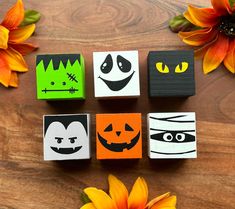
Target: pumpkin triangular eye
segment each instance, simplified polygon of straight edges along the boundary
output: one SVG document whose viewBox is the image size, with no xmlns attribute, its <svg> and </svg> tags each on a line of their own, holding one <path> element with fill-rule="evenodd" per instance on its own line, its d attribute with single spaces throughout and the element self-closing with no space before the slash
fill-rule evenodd
<svg viewBox="0 0 235 209">
<path fill-rule="evenodd" d="M 132 127 L 127 124 L 125 124 L 125 131 L 134 131 Z"/>
<path fill-rule="evenodd" d="M 104 132 L 109 132 L 113 130 L 112 124 L 109 124 L 104 130 Z"/>
</svg>

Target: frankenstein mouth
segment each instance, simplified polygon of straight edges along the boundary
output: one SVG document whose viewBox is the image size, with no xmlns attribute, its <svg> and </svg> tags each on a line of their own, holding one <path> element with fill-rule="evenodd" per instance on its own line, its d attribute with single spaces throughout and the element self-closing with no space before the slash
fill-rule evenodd
<svg viewBox="0 0 235 209">
<path fill-rule="evenodd" d="M 112 143 L 108 144 L 107 140 L 105 140 L 98 132 L 98 137 L 101 144 L 107 149 L 114 152 L 121 152 L 125 149 L 129 150 L 134 147 L 137 143 L 139 139 L 140 135 L 140 132 L 138 132 L 138 134 L 133 138 L 129 144 L 127 143 Z"/>
<path fill-rule="evenodd" d="M 46 88 L 41 91 L 45 93 L 50 92 L 69 92 L 71 94 L 75 93 L 75 92 L 79 90 L 77 89 L 76 89 L 72 87 L 68 89 L 48 89 Z"/>
<path fill-rule="evenodd" d="M 128 84 L 135 72 L 134 70 L 133 73 L 131 75 L 124 79 L 123 80 L 111 81 L 104 79 L 103 78 L 99 76 L 98 78 L 99 78 L 108 86 L 110 90 L 114 91 L 118 91 L 122 89 Z"/>
<path fill-rule="evenodd" d="M 60 154 L 72 154 L 78 151 L 83 147 L 81 146 L 77 146 L 79 147 L 69 148 L 63 148 L 51 147 L 52 150 Z"/>
</svg>

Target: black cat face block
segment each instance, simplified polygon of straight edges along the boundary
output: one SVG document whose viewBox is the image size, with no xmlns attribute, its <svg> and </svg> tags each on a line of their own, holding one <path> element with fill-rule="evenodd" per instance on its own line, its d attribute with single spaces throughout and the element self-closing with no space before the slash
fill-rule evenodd
<svg viewBox="0 0 235 209">
<path fill-rule="evenodd" d="M 194 68 L 194 54 L 192 50 L 185 50 L 183 51 L 155 51 L 149 52 L 148 57 L 148 72 L 149 94 L 150 97 L 169 97 L 173 96 L 185 97 L 195 95 L 195 91 Z"/>
</svg>

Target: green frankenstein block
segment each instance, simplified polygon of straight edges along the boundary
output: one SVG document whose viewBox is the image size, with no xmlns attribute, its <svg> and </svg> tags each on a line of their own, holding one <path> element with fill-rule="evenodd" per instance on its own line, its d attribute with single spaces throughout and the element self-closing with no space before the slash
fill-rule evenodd
<svg viewBox="0 0 235 209">
<path fill-rule="evenodd" d="M 37 98 L 44 100 L 51 100 L 74 99 L 85 99 L 85 68 L 84 59 L 81 54 L 56 54 L 54 55 L 38 55 L 36 59 L 36 69 L 37 91 Z"/>
</svg>

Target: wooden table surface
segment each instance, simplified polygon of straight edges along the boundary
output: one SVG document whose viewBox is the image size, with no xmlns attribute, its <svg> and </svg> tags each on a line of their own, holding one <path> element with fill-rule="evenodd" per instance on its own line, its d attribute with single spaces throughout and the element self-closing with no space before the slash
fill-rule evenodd
<svg viewBox="0 0 235 209">
<path fill-rule="evenodd" d="M 178 197 L 177 209 L 235 209 L 235 81 L 234 76 L 221 67 L 214 72 L 206 76 L 202 72 L 200 60 L 195 62 L 196 82 L 196 95 L 187 99 L 169 98 L 149 99 L 147 92 L 147 68 L 146 59 L 149 50 L 189 49 L 168 28 L 168 22 L 171 17 L 184 11 L 190 1 L 186 0 L 137 0 L 53 0 L 49 1 L 25 0 L 25 6 L 40 11 L 42 15 L 41 21 L 37 25 L 36 34 L 30 41 L 39 44 L 41 49 L 25 58 L 31 70 L 20 76 L 20 85 L 18 89 L 7 89 L 0 86 L 0 209 L 77 209 L 81 207 L 80 193 L 83 188 L 91 186 L 107 189 L 107 175 L 111 173 L 119 177 L 130 189 L 135 179 L 140 175 L 145 178 L 149 186 L 149 198 L 170 191 Z M 195 111 L 197 115 L 198 158 L 194 160 L 149 160 L 147 156 L 146 113 L 157 111 Z M 86 84 L 87 98 L 84 102 L 78 101 L 60 101 L 54 102 L 38 101 L 36 97 L 35 74 L 35 55 L 46 53 L 71 53 L 82 52 L 86 62 Z M 42 116 L 46 114 L 67 113 L 79 113 L 87 112 L 92 114 L 92 160 L 84 161 L 44 162 L 42 148 Z M 136 100 L 99 101 L 94 99 L 92 68 L 92 52 L 110 50 L 131 50 L 136 48 L 140 53 L 141 97 Z M 95 114 L 107 112 L 141 112 L 143 116 L 143 159 L 135 161 L 128 160 L 103 162 L 95 159 Z M 2 17 L 6 10 L 13 4 L 14 0 L 1 0 L 0 13 Z M 199 6 L 210 6 L 209 0 L 195 0 L 190 2 Z"/>
</svg>

